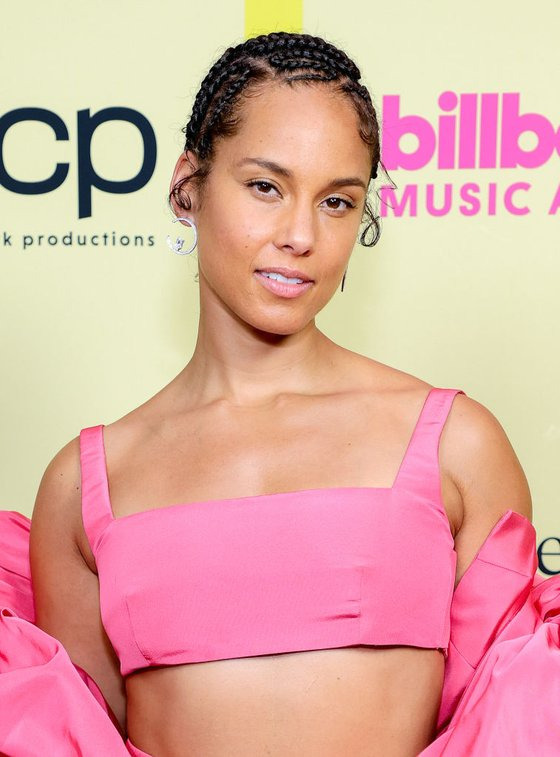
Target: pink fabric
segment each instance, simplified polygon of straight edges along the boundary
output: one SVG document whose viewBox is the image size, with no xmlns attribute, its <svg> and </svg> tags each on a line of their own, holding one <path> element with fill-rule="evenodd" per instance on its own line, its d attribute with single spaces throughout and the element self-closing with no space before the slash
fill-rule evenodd
<svg viewBox="0 0 560 757">
<path fill-rule="evenodd" d="M 421 757 L 499 757 L 554 756 L 560 754 L 560 575 L 544 579 L 536 574 L 536 557 L 533 526 L 526 518 L 509 510 L 495 526 L 457 587 L 452 604 L 451 617 L 452 633 L 439 718 L 439 735 L 429 747 L 421 752 Z"/>
<path fill-rule="evenodd" d="M 128 750 L 131 755 L 135 755 L 137 757 L 152 757 L 148 753 L 143 751 L 137 747 L 127 738 L 126 745 Z"/>
<path fill-rule="evenodd" d="M 420 757 L 525 757 L 536 754 L 546 756 L 560 754 L 560 575 L 545 580 L 536 575 L 535 531 L 529 520 L 509 509 L 493 528 L 454 592 L 450 609 L 450 635 L 437 737 Z M 62 644 L 35 626 L 28 551 L 30 520 L 15 511 L 0 511 L 0 753 L 12 757 L 47 755 L 103 755 L 107 757 L 150 756 L 121 737 L 98 687 L 89 675 L 72 663 Z M 411 485 L 409 463 L 401 467 L 399 485 Z M 257 498 L 226 501 L 240 506 Z M 291 501 L 282 494 L 274 499 L 279 505 Z M 410 446 L 407 460 L 415 460 L 414 445 Z M 395 500 L 390 497 L 382 501 L 388 505 Z M 327 499 L 327 508 L 338 500 Z M 131 520 L 142 521 L 142 516 L 131 516 Z M 415 573 L 417 589 L 423 588 Z"/>
<path fill-rule="evenodd" d="M 447 650 L 450 631 L 449 619 L 456 564 L 453 539 L 440 495 L 438 442 L 453 399 L 460 390 L 433 388 L 428 394 L 392 488 L 355 487 L 315 489 L 265 495 L 178 504 L 114 518 L 109 497 L 102 424 L 80 432 L 83 520 L 98 570 L 103 624 L 119 659 L 123 677 L 139 668 L 355 645 L 409 645 Z"/>
<path fill-rule="evenodd" d="M 534 529 L 527 519 L 509 510 L 497 523 L 456 589 L 451 608 L 451 640 L 445 672 L 438 737 L 420 757 L 492 757 L 558 754 L 560 739 L 560 575 L 545 580 L 526 571 L 535 562 Z M 29 519 L 14 511 L 0 511 L 0 714 L 0 753 L 14 757 L 28 757 L 46 754 L 105 755 L 109 757 L 123 757 L 128 754 L 148 755 L 128 741 L 125 746 L 109 715 L 109 709 L 93 679 L 74 665 L 59 642 L 36 627 L 28 618 L 32 599 L 28 558 Z"/>
<path fill-rule="evenodd" d="M 46 755 L 78 755 L 82 757 L 124 757 L 130 753 L 112 720 L 109 708 L 94 680 L 84 671 L 72 663 L 65 649 L 57 640 L 34 625 L 33 599 L 29 563 L 29 533 L 31 521 L 25 516 L 14 511 L 0 511 L 0 754 L 12 757 L 35 757 Z"/>
</svg>

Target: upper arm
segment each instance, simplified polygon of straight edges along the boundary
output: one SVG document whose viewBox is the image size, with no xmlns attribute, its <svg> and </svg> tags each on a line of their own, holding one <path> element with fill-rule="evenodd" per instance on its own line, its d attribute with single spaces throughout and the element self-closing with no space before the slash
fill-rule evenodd
<svg viewBox="0 0 560 757">
<path fill-rule="evenodd" d="M 522 467 L 505 431 L 497 419 L 484 405 L 465 395 L 456 395 L 449 417 L 449 428 L 444 429 L 446 434 L 445 458 L 448 469 L 462 501 L 462 522 L 455 538 L 455 548 L 458 556 L 457 575 L 461 576 L 498 520 L 510 509 L 532 520 L 532 501 L 528 482 Z"/>
<path fill-rule="evenodd" d="M 78 537 L 83 528 L 81 517 L 81 485 L 79 461 L 79 439 L 77 436 L 58 452 L 48 465 L 41 479 L 32 516 L 30 535 L 30 565 L 37 626 L 60 641 L 74 663 L 84 669 L 98 685 L 115 716 L 123 734 L 126 734 L 126 693 L 117 658 L 101 623 L 99 600 L 99 586 L 97 574 L 90 569 L 80 551 Z"/>
</svg>

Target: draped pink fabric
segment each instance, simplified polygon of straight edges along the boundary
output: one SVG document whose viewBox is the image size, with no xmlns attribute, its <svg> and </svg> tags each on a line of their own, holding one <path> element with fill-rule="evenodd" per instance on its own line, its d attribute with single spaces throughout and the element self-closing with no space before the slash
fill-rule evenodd
<svg viewBox="0 0 560 757">
<path fill-rule="evenodd" d="M 560 755 L 560 575 L 544 579 L 536 574 L 535 532 L 531 522 L 517 513 L 508 511 L 496 524 L 456 588 L 451 609 L 451 641 L 438 724 L 439 736 L 420 754 L 424 757 L 468 755 L 472 757 L 519 757 Z"/>
<path fill-rule="evenodd" d="M 535 755 L 546 757 L 560 754 L 560 576 L 543 579 L 536 575 L 535 531 L 528 519 L 509 510 L 497 523 L 457 587 L 451 607 L 451 643 L 447 660 L 437 739 L 421 753 L 422 757 L 478 757 L 524 757 Z M 14 757 L 45 755 L 73 755 L 119 757 L 142 752 L 123 742 L 101 693 L 90 675 L 73 664 L 62 644 L 35 626 L 28 551 L 30 519 L 15 511 L 0 511 L 0 753 Z"/>
<path fill-rule="evenodd" d="M 91 677 L 72 662 L 60 642 L 34 625 L 34 611 L 29 561 L 29 543 L 30 519 L 16 511 L 0 511 L 0 753 L 12 757 L 52 757 L 76 755 L 83 757 L 128 757 L 130 753 L 112 720 L 101 692 Z"/>
</svg>

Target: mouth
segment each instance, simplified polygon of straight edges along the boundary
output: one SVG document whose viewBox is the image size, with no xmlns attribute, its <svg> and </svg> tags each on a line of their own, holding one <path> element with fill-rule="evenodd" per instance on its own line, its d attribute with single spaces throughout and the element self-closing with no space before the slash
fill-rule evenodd
<svg viewBox="0 0 560 757">
<path fill-rule="evenodd" d="M 289 270 L 290 275 L 283 274 L 277 269 L 262 269 L 255 270 L 254 274 L 261 285 L 269 291 L 278 296 L 284 298 L 294 298 L 302 295 L 314 285 L 314 281 L 301 272 L 297 271 Z M 285 271 L 288 269 L 281 269 Z"/>
<path fill-rule="evenodd" d="M 300 284 L 313 281 L 308 275 L 296 269 L 291 269 L 283 267 L 268 267 L 261 269 L 259 269 L 255 272 L 261 274 L 268 278 L 288 284 Z"/>
</svg>

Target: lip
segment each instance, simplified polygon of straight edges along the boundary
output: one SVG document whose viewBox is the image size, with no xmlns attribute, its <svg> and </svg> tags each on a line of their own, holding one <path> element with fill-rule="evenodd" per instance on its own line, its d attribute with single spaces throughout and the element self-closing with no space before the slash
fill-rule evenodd
<svg viewBox="0 0 560 757">
<path fill-rule="evenodd" d="M 309 276 L 302 272 L 296 269 L 291 269 L 284 267 L 266 267 L 262 269 L 257 269 L 257 272 L 265 272 L 269 273 L 273 272 L 278 273 L 286 277 L 291 278 L 301 278 L 304 282 L 313 281 Z"/>
<path fill-rule="evenodd" d="M 285 298 L 295 298 L 304 294 L 307 290 L 313 286 L 314 282 L 311 280 L 307 280 L 300 284 L 295 283 L 293 284 L 286 283 L 271 279 L 262 274 L 260 270 L 256 270 L 253 274 L 263 286 L 270 291 L 280 297 Z"/>
</svg>

